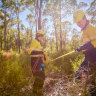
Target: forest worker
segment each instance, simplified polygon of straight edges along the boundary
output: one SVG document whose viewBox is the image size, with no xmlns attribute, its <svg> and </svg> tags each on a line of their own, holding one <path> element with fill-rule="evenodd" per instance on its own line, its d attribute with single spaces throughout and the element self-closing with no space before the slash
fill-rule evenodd
<svg viewBox="0 0 96 96">
<path fill-rule="evenodd" d="M 33 75 L 35 78 L 35 80 L 33 86 L 33 95 L 31 96 L 43 96 L 43 91 L 42 93 L 44 81 L 45 80 L 44 65 L 46 63 L 48 63 L 48 59 L 46 54 L 43 50 L 43 47 L 40 45 L 42 44 L 40 44 L 44 37 L 44 32 L 42 30 L 38 30 L 37 34 L 36 32 L 36 36 L 35 40 L 33 40 L 31 44 L 29 50 L 28 48 L 29 51 L 28 52 L 31 56 L 31 63 Z"/>
<path fill-rule="evenodd" d="M 83 11 L 79 10 L 77 11 L 75 11 L 73 15 L 74 23 L 77 23 L 77 27 L 78 25 L 81 29 L 82 33 L 82 46 L 80 46 L 76 49 L 78 52 L 81 51 L 85 54 L 85 59 L 80 66 L 81 67 L 83 67 L 90 66 L 86 68 L 90 68 L 91 72 L 93 71 L 95 74 L 94 68 L 96 68 L 96 27 L 91 24 L 90 23 L 88 19 L 86 17 L 85 13 Z"/>
</svg>

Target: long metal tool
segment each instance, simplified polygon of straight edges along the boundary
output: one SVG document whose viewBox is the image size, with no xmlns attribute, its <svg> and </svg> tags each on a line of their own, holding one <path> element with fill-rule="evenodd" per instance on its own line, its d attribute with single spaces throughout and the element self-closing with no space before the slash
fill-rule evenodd
<svg viewBox="0 0 96 96">
<path fill-rule="evenodd" d="M 58 57 L 50 61 L 51 62 L 52 62 L 58 59 L 66 56 L 75 52 L 77 51 L 72 51 L 68 53 Z"/>
</svg>

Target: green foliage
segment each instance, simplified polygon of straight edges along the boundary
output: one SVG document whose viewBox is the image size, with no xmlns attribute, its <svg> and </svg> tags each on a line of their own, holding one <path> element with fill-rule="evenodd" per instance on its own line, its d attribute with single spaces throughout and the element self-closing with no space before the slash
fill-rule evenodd
<svg viewBox="0 0 96 96">
<path fill-rule="evenodd" d="M 24 94 L 22 93 L 21 89 L 24 88 L 24 87 L 29 85 L 29 83 L 31 83 L 33 79 L 32 78 L 32 74 L 30 64 L 30 58 L 28 54 L 24 54 L 24 53 L 20 55 L 19 55 L 15 53 L 14 54 L 10 59 L 9 59 L 1 54 L 0 55 L 0 79 L 1 77 L 0 82 L 0 96 L 3 94 L 5 96 L 9 95 L 12 96 L 23 96 L 19 94 L 22 94 L 20 93 Z M 27 78 L 31 77 L 30 78 L 30 79 Z M 18 95 L 15 95 L 16 94 Z"/>
<path fill-rule="evenodd" d="M 59 71 L 61 71 L 61 73 L 65 74 L 63 73 L 68 74 L 69 74 L 73 73 L 75 69 L 79 66 L 81 62 L 80 63 L 81 59 L 82 61 L 83 55 L 77 52 L 75 52 L 59 59 L 57 59 L 57 60 L 52 62 L 52 64 L 54 67 L 52 68 L 57 67 L 56 69 Z M 51 55 L 51 58 L 54 59 L 58 57 L 67 53 L 69 52 L 66 51 L 60 51 L 56 53 Z"/>
<path fill-rule="evenodd" d="M 1 54 L 4 52 L 0 52 L 0 95 L 8 96 L 12 95 L 13 96 L 21 96 L 25 95 L 21 92 L 21 89 L 30 84 L 32 84 L 31 83 L 33 79 L 30 64 L 30 57 L 29 55 L 24 53 L 23 51 L 26 47 L 30 47 L 30 44 L 33 39 L 33 34 L 35 34 L 38 29 L 40 23 L 41 24 L 42 22 L 42 29 L 44 30 L 46 39 L 45 40 L 45 44 L 43 41 L 44 48 L 46 44 L 46 49 L 49 54 L 50 59 L 52 60 L 71 51 L 72 50 L 76 49 L 80 44 L 81 37 L 79 31 L 75 29 L 73 29 L 73 24 L 71 24 L 71 21 L 65 21 L 68 19 L 67 16 L 72 16 L 73 12 L 77 5 L 76 0 L 61 0 L 61 5 L 59 1 L 60 0 L 54 1 L 56 0 L 42 0 L 42 9 L 40 6 L 39 4 L 41 0 L 16 0 L 18 1 L 12 0 L 1 0 L 0 19 L 1 24 L 0 25 L 0 51 L 3 50 L 9 51 L 14 55 L 9 59 Z M 81 63 L 83 61 L 84 57 L 81 53 L 74 52 L 74 53 L 59 59 L 53 62 L 49 62 L 49 64 L 45 66 L 45 71 L 47 76 L 50 72 L 58 72 L 56 71 L 62 72 L 59 74 L 70 74 L 75 71 Z M 96 20 L 93 18 L 95 18 L 94 14 L 93 14 L 96 10 L 92 10 L 96 8 L 95 0 L 91 3 L 91 5 L 88 11 L 88 14 L 92 16 L 92 22 L 94 23 Z M 26 17 L 27 22 L 29 22 L 29 29 L 25 24 L 25 26 L 21 23 L 23 23 L 20 19 L 21 15 L 24 10 L 26 11 L 29 9 L 31 13 L 29 14 L 29 12 L 23 12 L 28 14 L 23 14 L 27 16 Z M 29 92 L 26 92 L 25 96 L 28 96 Z M 20 53 L 22 54 L 17 54 L 18 48 Z M 37 16 L 43 17 L 42 20 Z M 42 16 L 41 16 L 36 13 L 41 13 Z M 82 2 L 80 9 L 82 6 L 84 7 Z M 62 46 L 60 46 L 60 42 L 62 42 Z M 60 12 L 64 13 L 62 14 L 62 16 Z M 40 11 L 40 7 L 41 9 L 41 11 Z M 31 77 L 30 78 L 30 79 L 27 78 Z M 62 20 L 65 19 L 64 21 Z M 12 52 L 15 51 L 17 52 Z"/>
<path fill-rule="evenodd" d="M 78 56 L 75 58 L 76 59 L 72 61 L 71 59 L 70 61 L 73 66 L 74 73 L 83 61 L 84 60 L 84 56 L 82 54 L 82 57 Z"/>
</svg>

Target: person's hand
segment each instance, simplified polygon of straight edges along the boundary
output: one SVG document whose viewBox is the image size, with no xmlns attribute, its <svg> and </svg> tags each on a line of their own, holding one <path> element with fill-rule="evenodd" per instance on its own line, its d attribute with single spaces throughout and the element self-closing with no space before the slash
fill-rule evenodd
<svg viewBox="0 0 96 96">
<path fill-rule="evenodd" d="M 78 52 L 80 52 L 82 50 L 82 46 L 80 46 L 75 50 Z"/>
</svg>

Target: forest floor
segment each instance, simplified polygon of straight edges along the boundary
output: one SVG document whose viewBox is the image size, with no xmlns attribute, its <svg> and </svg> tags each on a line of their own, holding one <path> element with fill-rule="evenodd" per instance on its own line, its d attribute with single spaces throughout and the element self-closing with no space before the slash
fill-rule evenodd
<svg viewBox="0 0 96 96">
<path fill-rule="evenodd" d="M 49 77 L 48 75 L 45 81 L 44 90 L 44 96 L 81 96 L 80 90 L 81 92 L 80 85 L 77 84 L 74 77 L 72 76 L 74 75 L 71 75 L 67 76 L 69 75 L 65 76 L 64 74 L 50 73 Z"/>
<path fill-rule="evenodd" d="M 84 92 L 86 91 L 87 92 L 88 89 L 88 86 L 86 88 L 82 86 L 82 82 L 79 81 L 79 80 L 76 79 L 76 77 L 74 76 L 74 74 L 71 74 L 71 75 L 66 75 L 62 72 L 59 71 L 59 72 L 50 72 L 46 77 L 45 82 L 44 82 L 44 96 L 90 96 L 90 95 L 83 95 L 83 94 L 86 94 Z M 16 89 L 17 94 L 20 92 L 21 92 L 20 95 L 2 95 L 2 94 L 11 94 L 10 92 L 14 90 L 10 90 L 9 89 L 8 90 L 1 87 L 0 90 L 1 93 L 0 93 L 0 96 L 31 96 L 32 95 L 32 87 L 34 82 L 34 80 L 31 73 L 30 76 L 28 75 L 27 76 L 29 76 L 29 77 L 24 78 L 24 79 L 26 82 L 28 81 L 29 82 L 28 85 L 24 83 L 23 89 L 21 86 L 19 92 L 17 91 L 17 89 Z M 11 72 L 11 74 L 14 72 L 14 74 L 17 74 L 17 78 L 20 71 L 16 71 L 17 73 L 14 72 L 14 68 L 17 69 L 15 68 L 17 64 L 18 65 L 18 62 L 21 64 L 22 58 L 23 58 L 23 62 L 22 63 L 23 66 L 29 59 L 28 59 L 29 57 L 27 58 L 27 55 L 26 58 L 22 57 L 20 60 L 18 60 L 19 61 L 14 63 L 14 59 L 15 59 L 15 57 L 13 58 L 13 61 L 11 62 L 14 65 L 14 68 L 12 67 L 13 68 L 13 71 L 8 70 Z M 8 59 L 11 55 L 7 53 Z M 10 63 L 7 62 L 4 62 L 4 64 L 7 64 L 7 63 L 10 64 Z M 12 76 L 12 75 L 8 75 L 9 77 Z M 16 77 L 16 75 L 13 75 L 13 76 L 15 76 L 14 78 Z M 13 80 L 12 78 L 14 77 L 12 77 L 11 79 L 9 78 L 10 80 L 12 79 Z M 24 60 L 27 60 L 26 62 Z M 24 67 L 26 69 L 26 66 Z M 11 93 L 14 94 L 14 92 Z M 5 53 L 4 55 L 6 55 Z M 22 68 L 21 66 L 20 68 Z M 29 68 L 30 66 L 29 67 L 27 66 Z M 11 68 L 11 67 L 8 67 Z M 15 81 L 13 82 L 14 83 Z M 21 75 L 21 76 L 23 76 Z M 24 56 L 24 55 L 23 55 Z M 28 60 L 27 59 L 28 59 Z M 15 64 L 16 63 L 16 64 Z M 24 63 L 24 64 L 23 63 Z M 15 65 L 14 64 L 15 64 Z M 18 66 L 17 66 L 18 67 Z M 25 72 L 25 71 L 24 71 Z M 6 76 L 5 76 L 6 77 Z M 6 79 L 5 79 L 6 80 Z M 17 79 L 18 80 L 18 79 Z M 26 80 L 25 79 L 26 79 Z M 7 82 L 7 81 L 6 81 Z M 30 81 L 30 82 L 29 81 Z M 89 85 L 90 86 L 90 85 Z M 13 86 L 14 87 L 14 86 Z M 22 95 L 23 94 L 23 95 Z"/>
<path fill-rule="evenodd" d="M 82 95 L 84 91 L 84 88 L 83 90 L 81 82 L 77 82 L 75 77 L 72 75 L 68 75 L 70 76 L 66 75 L 66 77 L 64 74 L 56 73 L 51 72 L 46 78 L 45 80 L 44 87 L 44 96 L 84 96 L 86 95 Z M 26 89 L 32 92 L 32 86 L 33 82 L 30 86 L 26 87 Z"/>
</svg>

